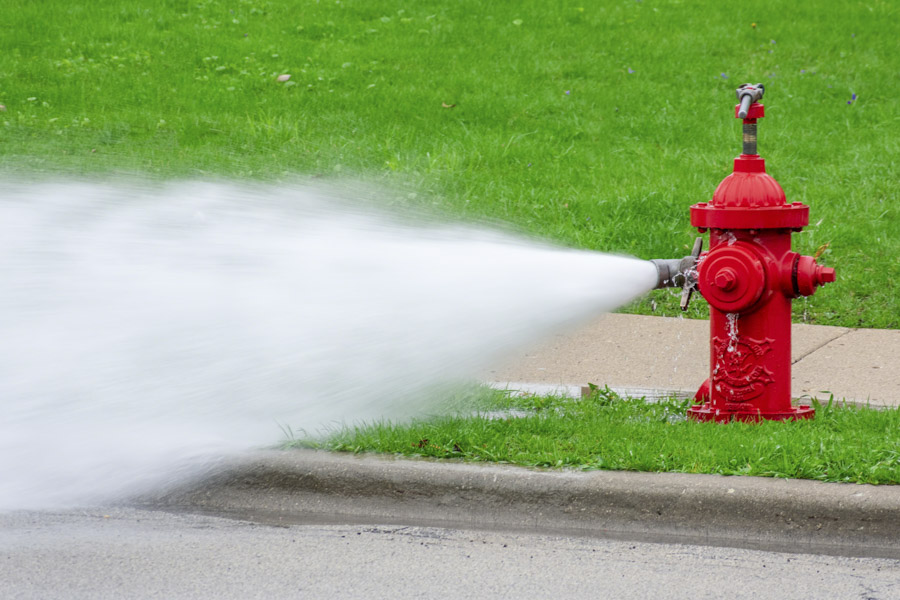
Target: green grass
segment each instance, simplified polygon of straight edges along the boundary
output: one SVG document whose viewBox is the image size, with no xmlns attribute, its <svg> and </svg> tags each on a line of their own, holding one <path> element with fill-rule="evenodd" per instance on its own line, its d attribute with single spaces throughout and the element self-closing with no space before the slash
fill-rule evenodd
<svg viewBox="0 0 900 600">
<path fill-rule="evenodd" d="M 687 422 L 684 416 L 689 402 L 673 400 L 657 403 L 619 397 L 608 390 L 597 390 L 594 395 L 578 401 L 556 397 L 513 398 L 505 394 L 493 394 L 475 404 L 481 412 L 440 416 L 404 424 L 383 422 L 342 429 L 319 441 L 308 440 L 292 441 L 289 446 L 313 447 L 339 451 L 392 453 L 403 455 L 506 463 L 541 467 L 749 475 L 879 484 L 900 484 L 900 409 L 879 410 L 835 403 L 815 404 L 817 415 L 810 421 L 717 424 Z M 513 417 L 485 419 L 485 410 L 512 410 Z"/>
<path fill-rule="evenodd" d="M 739 150 L 739 122 L 732 117 L 733 88 L 746 81 L 766 83 L 768 116 L 760 125 L 760 150 L 790 199 L 811 205 L 811 226 L 795 237 L 795 249 L 808 254 L 830 241 L 822 260 L 838 269 L 839 282 L 794 305 L 797 321 L 849 326 L 900 328 L 898 201 L 900 122 L 896 99 L 900 96 L 900 4 L 886 1 L 743 2 L 652 0 L 522 2 L 341 0 L 279 2 L 263 0 L 108 0 L 93 2 L 7 0 L 0 27 L 0 170 L 23 176 L 129 173 L 161 178 L 219 176 L 273 180 L 299 175 L 375 179 L 459 218 L 500 220 L 523 231 L 570 246 L 628 253 L 644 258 L 682 256 L 693 242 L 687 207 L 709 198 Z M 659 291 L 625 310 L 674 315 L 678 301 Z M 688 315 L 704 317 L 706 304 L 697 301 Z"/>
</svg>

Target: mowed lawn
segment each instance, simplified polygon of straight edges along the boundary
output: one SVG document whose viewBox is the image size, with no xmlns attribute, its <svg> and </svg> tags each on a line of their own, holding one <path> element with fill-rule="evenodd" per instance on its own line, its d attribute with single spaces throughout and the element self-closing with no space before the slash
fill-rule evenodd
<svg viewBox="0 0 900 600">
<path fill-rule="evenodd" d="M 733 118 L 734 88 L 745 81 L 765 83 L 767 114 L 760 127 L 760 150 L 790 199 L 811 205 L 811 226 L 795 237 L 795 249 L 809 254 L 828 244 L 820 260 L 838 269 L 838 282 L 795 304 L 796 321 L 859 327 L 900 327 L 898 191 L 900 176 L 900 3 L 884 1 L 744 2 L 652 0 L 522 2 L 341 0 L 305 1 L 105 0 L 101 2 L 6 0 L 0 20 L 0 169 L 6 178 L 128 175 L 159 178 L 349 178 L 376 181 L 396 191 L 397 202 L 428 206 L 460 219 L 494 220 L 559 244 L 653 258 L 685 255 L 696 234 L 689 225 L 688 206 L 709 198 L 740 149 L 740 123 Z M 651 314 L 675 314 L 678 300 L 663 290 L 624 309 Z M 689 316 L 705 317 L 706 303 L 694 302 Z"/>
<path fill-rule="evenodd" d="M 763 476 L 877 484 L 900 484 L 900 408 L 880 410 L 831 402 L 821 404 L 814 400 L 816 419 L 799 421 L 719 424 L 687 421 L 685 413 L 691 401 L 670 399 L 657 403 L 620 397 L 606 389 L 600 389 L 580 400 L 549 396 L 516 397 L 486 390 L 472 394 L 464 411 L 462 405 L 447 414 L 401 422 L 378 421 L 338 428 L 320 439 L 306 438 L 286 442 L 288 447 L 311 447 L 336 451 L 389 453 L 406 456 L 507 463 L 516 465 L 587 470 L 621 470 Z"/>
</svg>

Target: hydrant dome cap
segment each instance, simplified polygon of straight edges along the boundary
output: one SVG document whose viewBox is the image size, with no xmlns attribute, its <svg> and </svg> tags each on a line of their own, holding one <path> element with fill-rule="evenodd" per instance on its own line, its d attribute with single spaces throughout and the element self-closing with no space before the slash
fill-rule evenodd
<svg viewBox="0 0 900 600">
<path fill-rule="evenodd" d="M 786 204 L 786 195 L 777 181 L 765 172 L 764 159 L 757 157 L 749 157 L 741 156 L 735 160 L 735 170 L 720 183 L 713 195 L 711 205 L 717 207 L 732 207 L 751 208 L 778 206 Z"/>
</svg>

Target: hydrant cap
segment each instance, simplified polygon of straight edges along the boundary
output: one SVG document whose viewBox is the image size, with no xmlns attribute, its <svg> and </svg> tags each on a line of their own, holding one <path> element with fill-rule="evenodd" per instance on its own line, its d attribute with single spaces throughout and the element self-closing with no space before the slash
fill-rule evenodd
<svg viewBox="0 0 900 600">
<path fill-rule="evenodd" d="M 763 261 L 753 245 L 742 241 L 738 241 L 731 244 L 722 244 L 711 250 L 700 265 L 698 275 L 699 290 L 712 307 L 727 313 L 738 312 L 749 309 L 759 300 L 766 288 L 767 282 L 766 273 Z"/>
<path fill-rule="evenodd" d="M 732 208 L 753 208 L 779 206 L 786 204 L 786 195 L 777 181 L 765 172 L 764 160 L 758 157 L 752 158 L 742 156 L 735 159 L 735 165 L 734 172 L 725 178 L 716 189 L 710 204 L 715 207 Z"/>
</svg>

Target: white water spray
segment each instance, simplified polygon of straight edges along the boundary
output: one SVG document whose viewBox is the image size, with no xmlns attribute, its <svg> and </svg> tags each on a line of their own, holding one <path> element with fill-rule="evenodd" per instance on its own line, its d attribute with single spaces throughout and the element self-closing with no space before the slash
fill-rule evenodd
<svg viewBox="0 0 900 600">
<path fill-rule="evenodd" d="M 613 308 L 652 288 L 657 275 L 651 263 L 630 258 L 556 248 L 490 231 L 401 218 L 304 187 L 189 183 L 162 186 L 0 183 L 0 509 L 52 507 L 112 499 L 166 481 L 188 467 L 284 439 L 280 426 L 314 431 L 324 425 L 375 417 L 400 418 L 423 410 L 428 385 L 471 376 L 487 359 L 550 331 Z"/>
</svg>

